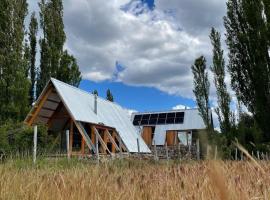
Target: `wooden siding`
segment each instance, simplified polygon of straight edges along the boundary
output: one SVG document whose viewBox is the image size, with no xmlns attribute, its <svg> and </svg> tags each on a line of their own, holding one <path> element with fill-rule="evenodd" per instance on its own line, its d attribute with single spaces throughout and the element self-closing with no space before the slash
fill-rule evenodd
<svg viewBox="0 0 270 200">
<path fill-rule="evenodd" d="M 152 145 L 152 127 L 143 127 L 143 130 L 142 137 L 147 145 L 150 146 Z"/>
</svg>

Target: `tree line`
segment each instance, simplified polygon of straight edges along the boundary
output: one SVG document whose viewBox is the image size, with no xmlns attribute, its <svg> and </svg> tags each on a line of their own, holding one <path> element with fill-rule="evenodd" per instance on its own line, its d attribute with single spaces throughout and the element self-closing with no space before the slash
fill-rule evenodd
<svg viewBox="0 0 270 200">
<path fill-rule="evenodd" d="M 210 70 L 213 74 L 217 100 L 217 107 L 214 109 L 218 117 L 221 134 L 216 133 L 210 125 L 210 121 L 209 110 L 210 106 L 209 99 L 209 91 L 210 83 L 208 77 L 208 70 L 205 57 L 201 56 L 197 58 L 191 68 L 194 79 L 194 92 L 200 113 L 208 129 L 210 137 L 215 138 L 216 142 L 228 150 L 232 145 L 233 142 L 241 142 L 248 150 L 257 149 L 269 150 L 270 138 L 270 61 L 269 53 L 270 37 L 270 4 L 268 0 L 227 0 L 227 12 L 224 21 L 226 44 L 229 51 L 228 56 L 228 62 L 226 66 L 224 55 L 221 45 L 221 36 L 219 32 L 213 28 L 210 33 L 210 38 L 213 49 L 212 63 Z M 237 98 L 239 117 L 238 122 L 236 122 L 236 117 L 230 107 L 231 103 L 231 98 L 225 82 L 226 71 L 230 75 L 231 81 L 231 86 Z M 241 111 L 243 106 L 247 108 L 251 115 Z"/>
</svg>

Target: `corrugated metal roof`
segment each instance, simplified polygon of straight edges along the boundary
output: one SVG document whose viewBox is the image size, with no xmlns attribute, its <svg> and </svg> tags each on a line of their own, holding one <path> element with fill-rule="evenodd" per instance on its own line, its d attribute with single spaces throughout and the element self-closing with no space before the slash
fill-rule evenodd
<svg viewBox="0 0 270 200">
<path fill-rule="evenodd" d="M 138 134 L 135 127 L 133 125 L 128 114 L 128 111 L 117 104 L 103 99 L 99 97 L 97 99 L 97 114 L 95 114 L 94 109 L 94 95 L 52 78 L 51 80 L 57 91 L 57 92 L 62 98 L 64 102 L 63 102 L 76 121 L 86 122 L 91 123 L 97 124 L 101 123 L 105 125 L 110 127 L 114 127 L 118 132 L 123 141 L 130 152 L 137 152 L 137 138 L 139 139 L 140 147 L 140 151 L 146 153 L 150 153 L 150 150 L 143 140 Z"/>
</svg>

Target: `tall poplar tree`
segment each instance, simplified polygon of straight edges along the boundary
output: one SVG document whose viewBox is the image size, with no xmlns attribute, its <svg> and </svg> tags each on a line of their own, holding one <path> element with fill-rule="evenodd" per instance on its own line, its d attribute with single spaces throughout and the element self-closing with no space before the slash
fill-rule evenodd
<svg viewBox="0 0 270 200">
<path fill-rule="evenodd" d="M 24 43 L 25 29 L 24 24 L 25 18 L 27 14 L 27 4 L 26 0 L 1 0 L 0 3 L 0 92 L 0 121 L 2 122 L 8 119 L 18 120 L 22 120 L 25 116 L 28 109 L 28 98 L 29 84 L 28 80 L 26 76 L 26 67 L 24 58 L 25 58 L 23 51 L 24 51 Z"/>
<path fill-rule="evenodd" d="M 227 88 L 225 82 L 225 61 L 223 55 L 223 51 L 221 47 L 220 34 L 221 33 L 217 32 L 213 27 L 210 34 L 210 37 L 213 48 L 213 64 L 210 68 L 214 75 L 214 82 L 216 89 L 218 107 L 214 109 L 217 114 L 220 125 L 221 132 L 227 134 L 229 133 L 231 127 L 230 112 L 230 96 L 227 90 Z"/>
<path fill-rule="evenodd" d="M 78 67 L 76 60 L 73 56 L 68 54 L 68 52 L 63 49 L 66 38 L 64 30 L 63 15 L 63 7 L 62 0 L 43 0 L 39 3 L 40 11 L 40 24 L 43 31 L 43 37 L 40 41 L 41 52 L 40 67 L 37 83 L 37 95 L 39 95 L 49 79 L 53 77 L 73 85 L 78 86 L 81 79 L 81 74 Z"/>
<path fill-rule="evenodd" d="M 270 23 L 269 8 L 269 0 L 228 0 L 227 5 L 227 15 L 224 19 L 224 22 L 226 30 L 227 43 L 229 51 L 229 64 L 228 68 L 231 76 L 231 83 L 232 87 L 236 92 L 238 98 L 248 109 L 253 114 L 258 125 L 263 131 L 265 141 L 270 141 L 270 125 L 269 121 L 270 117 L 270 59 L 269 55 L 270 37 L 269 21 Z"/>
<path fill-rule="evenodd" d="M 36 73 L 37 71 L 35 66 L 36 58 L 37 40 L 38 23 L 34 12 L 31 15 L 31 19 L 29 27 L 29 32 L 30 50 L 30 68 L 29 72 L 31 83 L 29 94 L 30 99 L 29 104 L 31 105 L 35 100 L 35 91 Z"/>
<path fill-rule="evenodd" d="M 209 102 L 209 92 L 210 84 L 208 78 L 208 74 L 206 68 L 206 60 L 204 56 L 201 56 L 195 60 L 194 65 L 191 67 L 194 79 L 193 84 L 194 82 L 194 88 L 193 92 L 196 98 L 196 101 L 198 106 L 199 112 L 205 124 L 208 129 L 211 128 L 211 120 L 209 110 L 210 107 Z"/>
</svg>

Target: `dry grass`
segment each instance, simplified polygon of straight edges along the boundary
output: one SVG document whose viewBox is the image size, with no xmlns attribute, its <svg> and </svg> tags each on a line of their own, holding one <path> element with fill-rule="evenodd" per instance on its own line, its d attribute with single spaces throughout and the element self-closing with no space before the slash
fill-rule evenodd
<svg viewBox="0 0 270 200">
<path fill-rule="evenodd" d="M 88 199 L 123 199 L 127 200 L 138 199 L 225 199 L 270 199 L 270 163 L 264 162 L 260 162 L 259 164 L 263 171 L 252 162 L 214 161 L 175 163 L 160 163 L 156 164 L 145 161 L 136 161 L 132 160 L 116 161 L 98 165 L 74 161 L 69 162 L 61 160 L 58 161 L 46 160 L 39 161 L 38 166 L 33 166 L 27 161 L 14 161 L 9 161 L 5 164 L 0 164 L 0 199 Z"/>
</svg>

